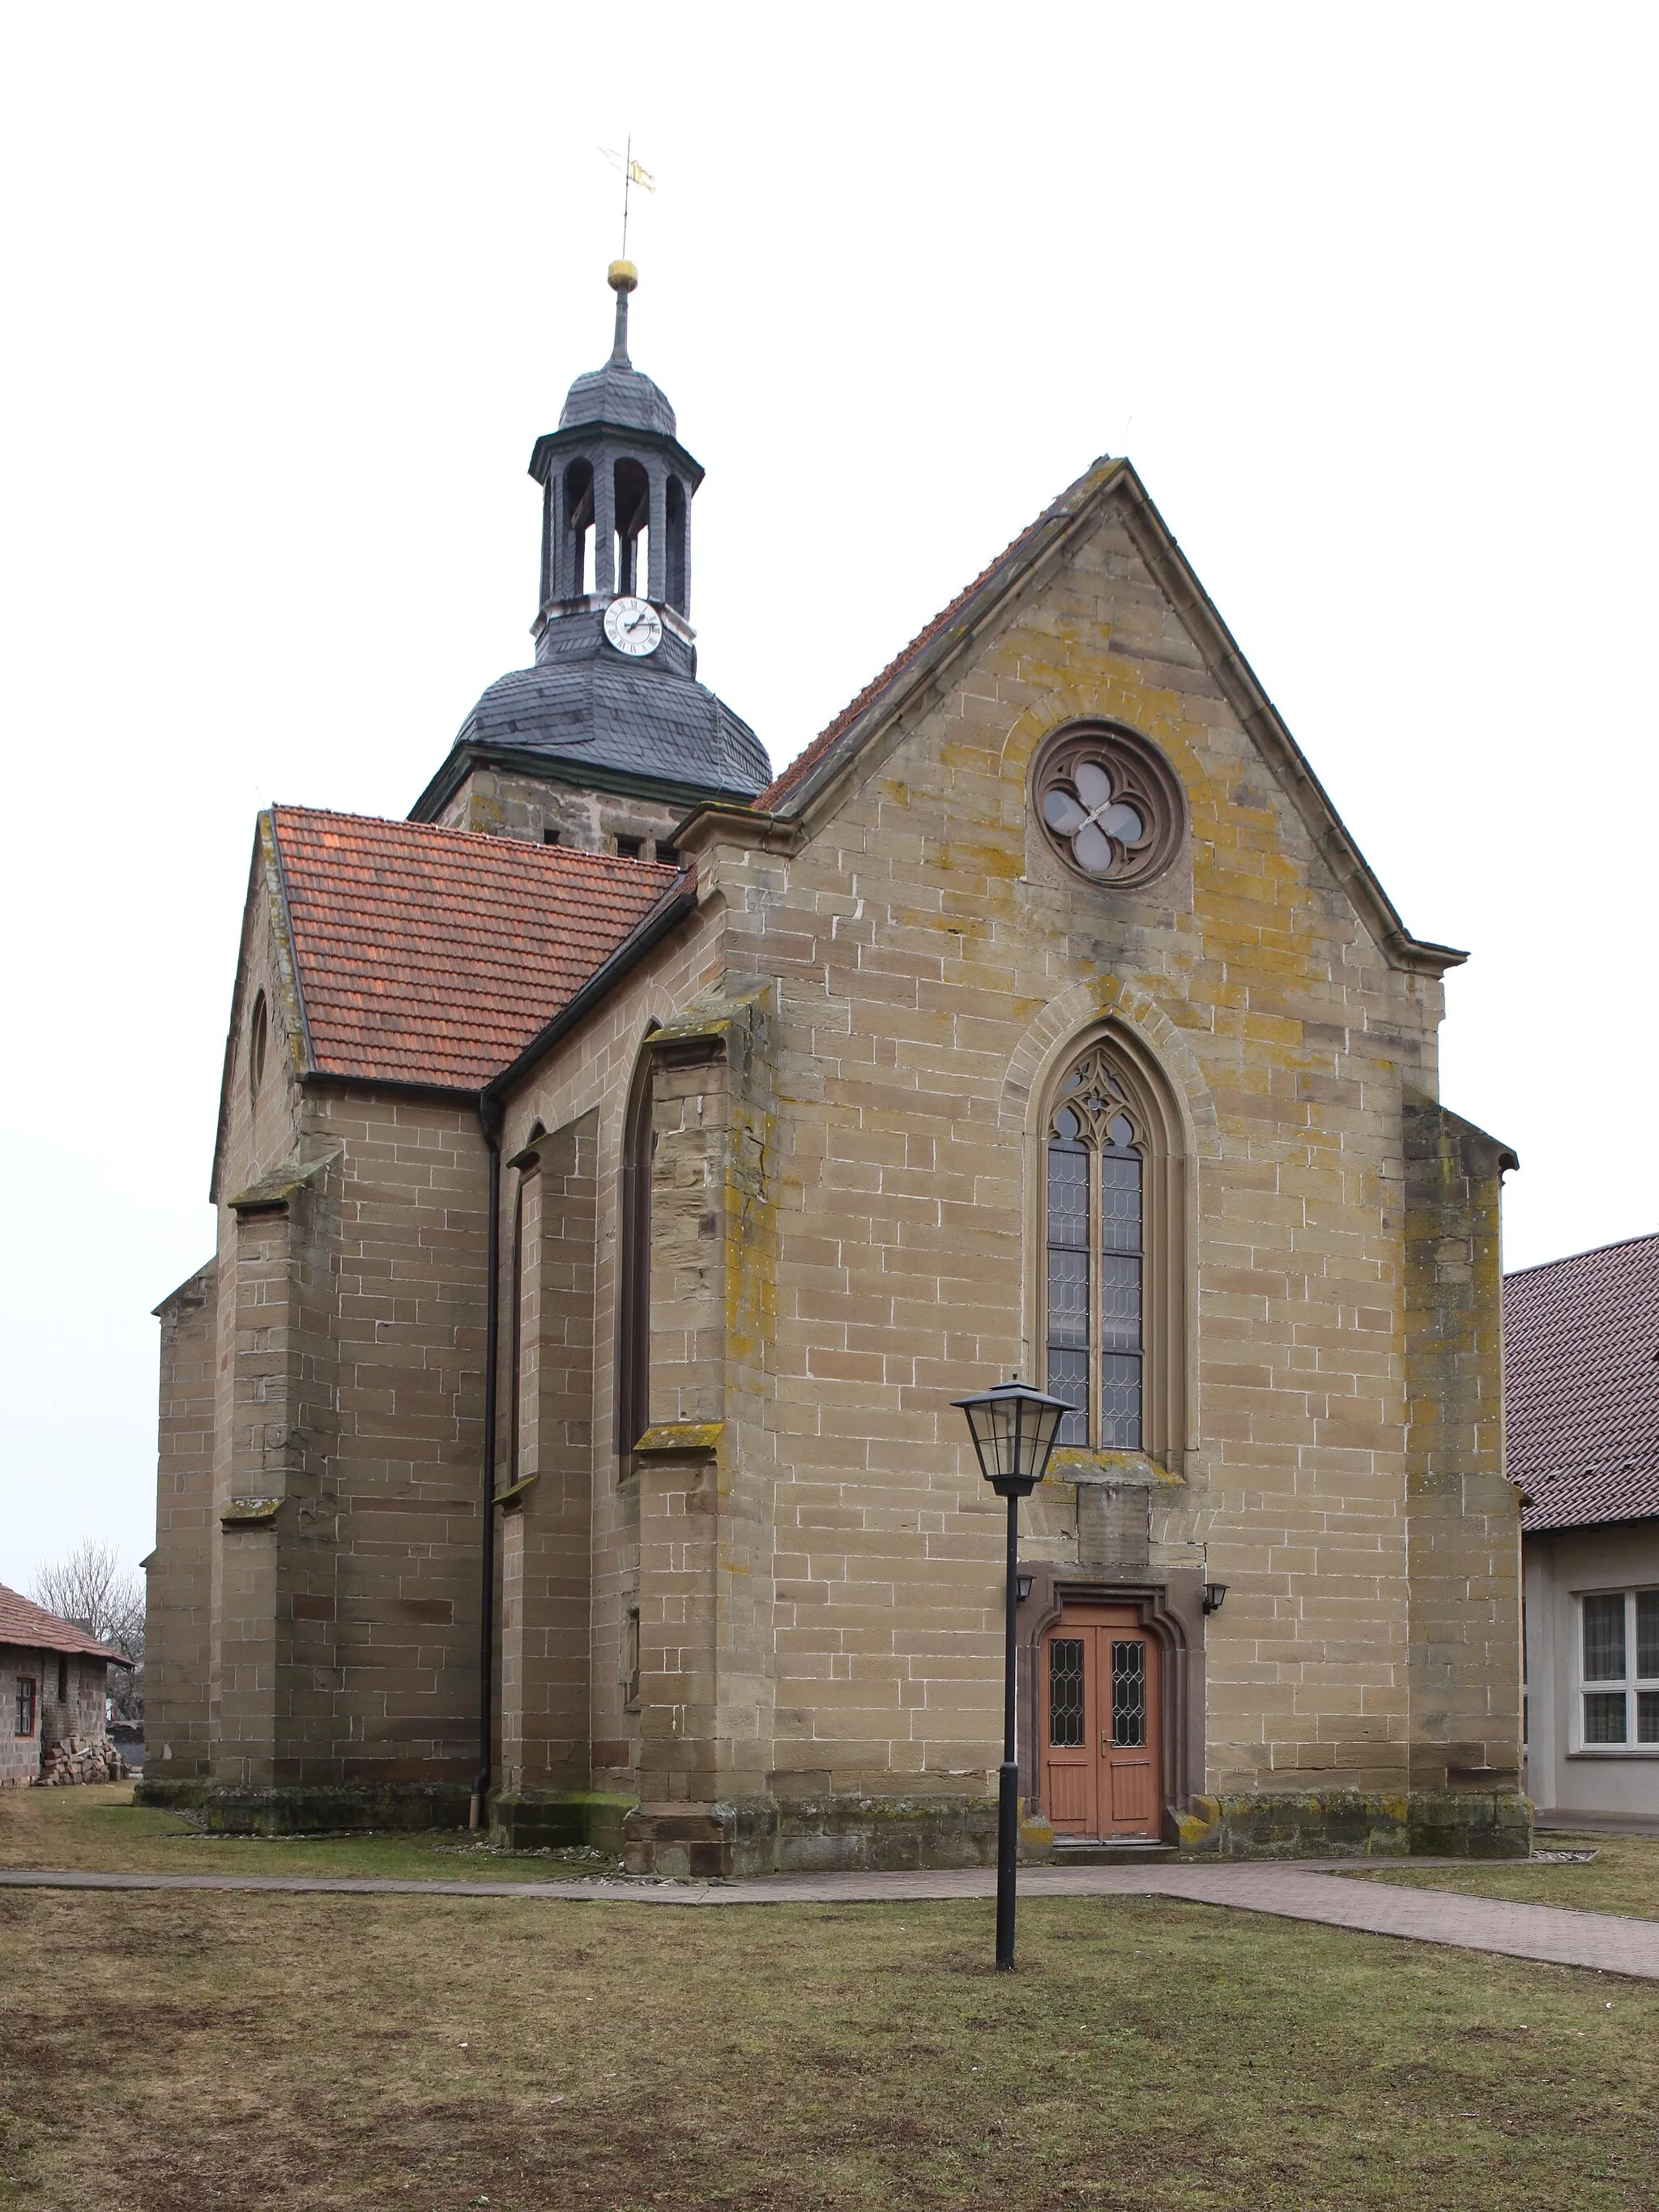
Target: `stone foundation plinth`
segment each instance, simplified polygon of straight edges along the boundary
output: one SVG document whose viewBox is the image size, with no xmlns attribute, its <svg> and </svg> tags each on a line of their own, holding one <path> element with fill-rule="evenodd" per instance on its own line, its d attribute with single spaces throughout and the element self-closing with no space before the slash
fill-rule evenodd
<svg viewBox="0 0 1659 2212">
<path fill-rule="evenodd" d="M 890 1799 L 830 1796 L 793 1800 L 754 1799 L 711 1804 L 640 1804 L 622 1823 L 627 1871 L 677 1877 L 761 1875 L 775 1872 L 878 1871 L 994 1866 L 997 1850 L 996 1805 L 991 1797 Z M 1250 1793 L 1194 1799 L 1191 1812 L 1167 1815 L 1164 1838 L 1186 1856 L 1235 1859 L 1442 1856 L 1497 1859 L 1528 1857 L 1531 1849 L 1532 1808 L 1519 1792 L 1408 1792 Z M 1053 1832 L 1040 1812 L 1021 1820 L 1021 1858 L 1024 1863 L 1047 1863 L 1053 1856 Z"/>
<path fill-rule="evenodd" d="M 636 1802 L 631 1796 L 603 1792 L 547 1790 L 491 1793 L 489 1806 L 489 1840 L 497 1846 L 517 1850 L 580 1847 L 620 1850 L 623 1848 L 624 1824 Z"/>
<path fill-rule="evenodd" d="M 674 1875 L 752 1875 L 775 1872 L 881 1871 L 994 1865 L 997 1845 L 995 1801 L 983 1796 L 873 1798 L 830 1796 L 796 1799 L 756 1798 L 709 1805 L 641 1803 L 624 1821 L 624 1856 L 628 1872 Z"/>
<path fill-rule="evenodd" d="M 216 1784 L 204 1778 L 141 1780 L 135 1786 L 135 1802 L 198 1814 L 209 1831 L 232 1833 L 301 1834 L 386 1830 L 463 1829 L 468 1827 L 471 1793 L 465 1784 L 422 1783 L 254 1786 Z"/>
<path fill-rule="evenodd" d="M 1525 1858 L 1531 1851 L 1532 1808 L 1528 1799 L 1514 1790 L 1468 1792 L 1433 1790 L 1378 1793 L 1352 1791 L 1253 1793 L 1194 1797 L 1189 1814 L 1171 1814 L 1172 1840 L 1186 1853 L 1241 1859 L 1413 1856 Z"/>
</svg>

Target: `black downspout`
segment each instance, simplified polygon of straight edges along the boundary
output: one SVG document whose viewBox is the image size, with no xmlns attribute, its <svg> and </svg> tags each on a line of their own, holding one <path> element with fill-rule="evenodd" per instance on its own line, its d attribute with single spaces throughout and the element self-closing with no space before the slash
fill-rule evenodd
<svg viewBox="0 0 1659 2212">
<path fill-rule="evenodd" d="M 483 1824 L 492 1763 L 494 1628 L 495 1504 L 498 1373 L 501 1153 L 502 1108 L 487 1091 L 479 1094 L 480 1127 L 489 1152 L 489 1212 L 487 1234 L 486 1334 L 482 1495 L 480 1676 L 480 1762 L 471 1793 L 468 1826 L 475 1832 Z"/>
</svg>

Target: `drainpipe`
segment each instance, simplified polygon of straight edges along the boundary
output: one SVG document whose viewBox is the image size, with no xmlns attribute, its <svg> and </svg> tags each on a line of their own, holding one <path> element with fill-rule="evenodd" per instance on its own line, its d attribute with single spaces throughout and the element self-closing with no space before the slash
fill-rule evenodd
<svg viewBox="0 0 1659 2212">
<path fill-rule="evenodd" d="M 498 1374 L 501 1153 L 502 1109 L 500 1101 L 485 1091 L 479 1095 L 479 1124 L 489 1153 L 489 1206 L 487 1239 L 486 1338 L 482 1499 L 479 1766 L 474 1781 L 469 1812 L 469 1828 L 476 1832 L 483 1824 L 491 1773 L 493 1717 L 494 1595 L 495 1512 L 495 1496 Z"/>
</svg>

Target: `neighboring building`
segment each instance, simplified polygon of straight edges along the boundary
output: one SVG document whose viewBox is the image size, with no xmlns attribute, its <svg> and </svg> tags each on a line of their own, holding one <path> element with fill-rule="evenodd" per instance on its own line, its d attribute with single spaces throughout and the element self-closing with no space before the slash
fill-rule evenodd
<svg viewBox="0 0 1659 2212">
<path fill-rule="evenodd" d="M 690 611 L 691 460 L 666 400 L 627 357 L 628 266 L 617 264 L 617 345 L 532 455 L 544 508 L 534 664 L 489 688 L 406 823 L 276 806 L 259 817 L 229 1025 L 214 1176 L 218 1250 L 163 1306 L 159 1534 L 150 1571 L 146 1795 L 202 1799 L 228 1823 L 462 1819 L 484 1759 L 500 1832 L 549 1838 L 625 1827 L 630 1864 L 659 1869 L 981 1858 L 994 1853 L 1001 1666 L 1001 1508 L 980 1480 L 953 1397 L 1020 1369 L 1072 1407 L 1050 1479 L 1024 1513 L 1022 1741 L 1028 1808 L 1071 1839 L 1182 1838 L 1200 1848 L 1521 1850 L 1518 1501 L 1502 1474 L 1498 1190 L 1508 1153 L 1437 1103 L 1441 975 L 1462 957 L 1407 932 L 1127 461 L 1097 462 L 775 778 L 750 731 L 697 681 Z"/>
<path fill-rule="evenodd" d="M 124 1770 L 107 1725 L 109 1668 L 132 1663 L 118 1651 L 9 1588 L 0 1584 L 0 1783 L 78 1782 L 119 1778 Z"/>
<path fill-rule="evenodd" d="M 1522 1492 L 1527 1662 L 1527 1789 L 1540 1813 L 1659 1818 L 1659 1236 L 1647 1236 L 1513 1273 L 1504 1285 L 1508 1357 L 1505 1401 L 1509 1474 Z"/>
</svg>

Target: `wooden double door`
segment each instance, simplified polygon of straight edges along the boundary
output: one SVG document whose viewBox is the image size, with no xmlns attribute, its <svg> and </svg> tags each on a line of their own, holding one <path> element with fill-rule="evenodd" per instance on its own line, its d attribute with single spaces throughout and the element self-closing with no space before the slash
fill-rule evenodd
<svg viewBox="0 0 1659 2212">
<path fill-rule="evenodd" d="M 1130 1607 L 1071 1606 L 1044 1635 L 1040 1657 L 1039 1692 L 1042 1808 L 1056 1835 L 1103 1839 L 1117 1836 L 1158 1838 L 1162 1831 L 1162 1688 L 1159 1645 Z"/>
</svg>

